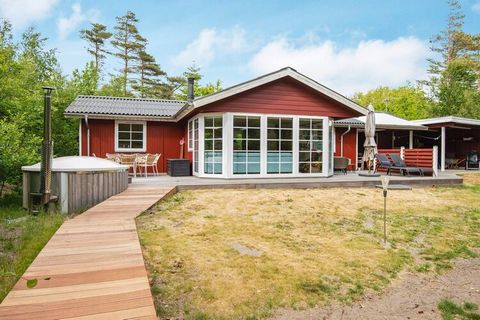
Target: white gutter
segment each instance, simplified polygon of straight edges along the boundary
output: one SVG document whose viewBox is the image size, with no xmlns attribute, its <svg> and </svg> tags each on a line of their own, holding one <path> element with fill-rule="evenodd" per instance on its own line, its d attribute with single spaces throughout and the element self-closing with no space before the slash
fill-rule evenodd
<svg viewBox="0 0 480 320">
<path fill-rule="evenodd" d="M 343 157 L 344 150 L 343 145 L 344 147 L 344 135 L 345 135 L 351 131 L 351 127 L 352 126 L 348 125 L 348 129 L 344 132 L 341 135 L 340 139 L 341 144 L 340 149 L 341 147 L 340 154 L 341 152 L 340 156 Z"/>
</svg>

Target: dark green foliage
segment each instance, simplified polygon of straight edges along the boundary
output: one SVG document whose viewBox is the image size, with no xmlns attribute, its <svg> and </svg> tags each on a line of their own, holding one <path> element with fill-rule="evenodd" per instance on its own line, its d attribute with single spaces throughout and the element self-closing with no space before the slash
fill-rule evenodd
<svg viewBox="0 0 480 320">
<path fill-rule="evenodd" d="M 100 73 L 100 69 L 103 64 L 105 59 L 108 52 L 105 48 L 105 41 L 112 37 L 112 33 L 108 32 L 106 26 L 99 23 L 91 23 L 91 29 L 87 29 L 81 30 L 81 38 L 88 42 L 88 46 L 87 50 L 94 58 L 95 64 L 95 68 L 99 74 Z"/>
</svg>

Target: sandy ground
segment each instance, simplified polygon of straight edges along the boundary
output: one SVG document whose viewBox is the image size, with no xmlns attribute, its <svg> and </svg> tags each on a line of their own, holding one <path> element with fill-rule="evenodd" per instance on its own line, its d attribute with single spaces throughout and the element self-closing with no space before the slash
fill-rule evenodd
<svg viewBox="0 0 480 320">
<path fill-rule="evenodd" d="M 301 311 L 287 310 L 277 310 L 272 319 L 278 320 L 337 319 L 347 320 L 367 319 L 371 320 L 388 319 L 441 319 L 441 315 L 437 309 L 437 305 L 441 299 L 447 298 L 457 303 L 472 302 L 480 305 L 480 258 L 460 260 L 456 263 L 454 268 L 438 276 L 416 273 L 405 272 L 381 294 L 369 294 L 364 298 L 349 306 L 333 305 L 325 308 L 311 309 Z"/>
</svg>

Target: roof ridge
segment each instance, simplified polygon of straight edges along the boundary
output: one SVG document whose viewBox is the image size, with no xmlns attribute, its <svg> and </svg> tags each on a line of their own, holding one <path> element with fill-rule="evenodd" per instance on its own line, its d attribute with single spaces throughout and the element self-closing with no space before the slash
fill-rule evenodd
<svg viewBox="0 0 480 320">
<path fill-rule="evenodd" d="M 120 100 L 141 101 L 150 101 L 165 102 L 182 103 L 186 103 L 189 102 L 184 100 L 168 99 L 148 98 L 125 97 L 105 96 L 93 95 L 78 95 L 77 98 L 82 98 L 103 99 Z"/>
</svg>

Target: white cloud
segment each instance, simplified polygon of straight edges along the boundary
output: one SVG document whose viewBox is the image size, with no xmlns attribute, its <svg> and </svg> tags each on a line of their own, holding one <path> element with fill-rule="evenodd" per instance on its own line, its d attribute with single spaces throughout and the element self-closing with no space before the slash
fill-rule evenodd
<svg viewBox="0 0 480 320">
<path fill-rule="evenodd" d="M 42 20 L 46 18 L 59 1 L 57 0 L 0 0 L 0 16 L 9 20 L 15 28 L 21 28 L 33 22 Z"/>
<path fill-rule="evenodd" d="M 476 2 L 472 7 L 472 10 L 477 13 L 480 13 L 480 2 Z"/>
<path fill-rule="evenodd" d="M 239 53 L 244 50 L 247 46 L 244 30 L 238 27 L 231 28 L 233 29 L 218 30 L 208 28 L 201 30 L 196 39 L 193 41 L 173 59 L 173 64 L 185 66 L 191 64 L 194 60 L 195 63 L 204 67 L 211 63 L 219 54 L 226 54 Z"/>
<path fill-rule="evenodd" d="M 61 40 L 67 38 L 69 34 L 73 31 L 83 22 L 87 20 L 92 20 L 97 16 L 97 12 L 94 10 L 90 10 L 86 14 L 82 12 L 82 9 L 79 3 L 72 4 L 72 12 L 70 16 L 66 17 L 62 17 L 58 19 L 57 23 L 57 27 L 59 34 Z"/>
<path fill-rule="evenodd" d="M 333 41 L 314 42 L 307 44 L 299 44 L 284 37 L 272 41 L 261 48 L 250 60 L 249 67 L 256 74 L 261 74 L 273 71 L 286 66 L 290 66 L 325 85 L 346 95 L 350 95 L 358 91 L 365 91 L 381 85 L 396 86 L 404 84 L 408 81 L 412 81 L 425 78 L 426 72 L 426 59 L 430 53 L 427 44 L 415 37 L 399 38 L 392 41 L 374 40 L 360 41 L 356 47 L 339 49 Z"/>
</svg>

